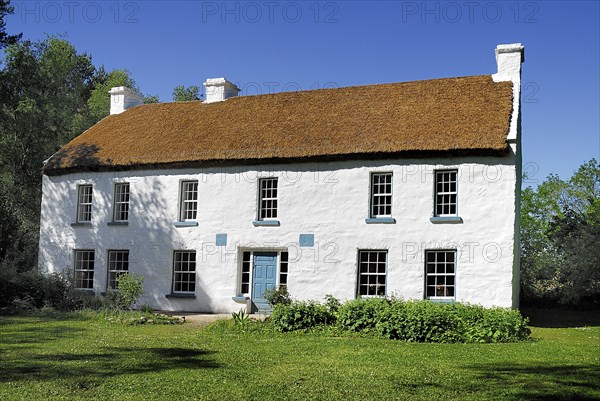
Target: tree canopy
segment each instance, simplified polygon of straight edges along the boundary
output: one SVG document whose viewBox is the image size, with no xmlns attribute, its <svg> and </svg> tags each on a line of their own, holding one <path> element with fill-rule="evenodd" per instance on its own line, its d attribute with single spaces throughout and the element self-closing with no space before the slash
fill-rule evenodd
<svg viewBox="0 0 600 401">
<path fill-rule="evenodd" d="M 14 44 L 22 38 L 22 34 L 9 35 L 5 28 L 6 24 L 4 20 L 5 16 L 14 13 L 14 7 L 10 5 L 10 0 L 0 0 L 0 49 L 8 45 Z"/>
<path fill-rule="evenodd" d="M 77 52 L 73 45 L 63 38 L 51 36 L 41 41 L 17 41 L 6 46 L 0 72 L 0 266 L 8 264 L 21 270 L 32 269 L 36 263 L 39 226 L 39 208 L 41 196 L 41 169 L 44 161 L 66 143 L 109 113 L 110 102 L 108 91 L 111 87 L 125 85 L 136 88 L 130 73 L 123 69 L 107 72 L 103 67 L 95 68 L 89 55 Z"/>
<path fill-rule="evenodd" d="M 201 99 L 200 90 L 199 86 L 191 86 L 187 87 L 180 85 L 174 88 L 172 96 L 173 101 L 196 101 Z"/>
<path fill-rule="evenodd" d="M 522 193 L 521 240 L 522 261 L 521 259 L 523 297 L 526 302 L 548 303 L 578 305 L 584 303 L 600 301 L 600 165 L 593 159 L 581 165 L 571 178 L 565 181 L 554 175 L 549 176 L 537 189 L 525 188 Z"/>
</svg>

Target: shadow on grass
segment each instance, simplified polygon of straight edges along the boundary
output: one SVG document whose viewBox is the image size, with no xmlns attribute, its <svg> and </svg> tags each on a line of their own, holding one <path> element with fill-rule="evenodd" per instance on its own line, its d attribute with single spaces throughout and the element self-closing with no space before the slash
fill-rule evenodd
<svg viewBox="0 0 600 401">
<path fill-rule="evenodd" d="M 13 329 L 9 330 L 3 330 L 0 336 L 0 346 L 27 344 L 38 344 L 50 341 L 59 340 L 63 338 L 71 338 L 79 333 L 86 331 L 84 328 L 77 328 L 64 324 L 66 325 L 42 326 L 33 326 L 21 327 L 17 330 Z"/>
<path fill-rule="evenodd" d="M 600 310 L 575 310 L 552 308 L 545 309 L 537 308 L 522 308 L 521 313 L 530 319 L 530 325 L 543 328 L 570 328 L 588 326 L 600 326 Z"/>
<path fill-rule="evenodd" d="M 4 360 L 0 367 L 0 383 L 7 382 L 38 380 L 66 380 L 76 382 L 75 387 L 85 389 L 93 387 L 99 382 L 106 378 L 127 374 L 154 373 L 183 368 L 188 369 L 213 369 L 221 367 L 209 356 L 215 352 L 191 348 L 153 348 L 133 347 L 125 348 L 107 347 L 103 352 L 82 354 L 74 353 L 43 354 L 29 353 L 22 353 L 17 360 Z"/>
<path fill-rule="evenodd" d="M 527 366 L 514 364 L 516 365 L 476 365 L 465 367 L 479 373 L 480 377 L 485 384 L 486 388 L 496 388 L 500 389 L 515 388 L 520 389 L 513 399 L 518 400 L 522 399 L 543 401 L 558 400 L 598 400 L 600 396 L 600 370 L 598 366 L 549 365 Z"/>
</svg>

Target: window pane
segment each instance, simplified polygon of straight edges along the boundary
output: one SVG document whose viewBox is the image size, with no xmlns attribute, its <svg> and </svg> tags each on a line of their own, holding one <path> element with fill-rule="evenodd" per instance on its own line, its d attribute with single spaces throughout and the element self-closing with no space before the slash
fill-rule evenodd
<svg viewBox="0 0 600 401">
<path fill-rule="evenodd" d="M 370 203 L 371 217 L 375 218 L 379 216 L 391 216 L 392 210 L 392 173 L 373 173 L 371 176 L 371 194 Z"/>
<path fill-rule="evenodd" d="M 196 220 L 197 216 L 198 185 L 198 181 L 182 181 L 181 200 L 181 220 Z"/>
<path fill-rule="evenodd" d="M 121 251 L 109 251 L 108 273 L 108 287 L 113 289 L 117 287 L 117 282 L 116 280 L 118 276 L 128 271 L 129 269 L 129 250 L 123 250 Z"/>
<path fill-rule="evenodd" d="M 74 268 L 75 272 L 74 276 L 75 278 L 75 287 L 79 289 L 93 289 L 94 267 L 94 263 L 95 251 L 75 250 L 75 264 Z"/>
<path fill-rule="evenodd" d="M 277 210 L 278 206 L 277 201 L 277 178 L 267 178 L 259 180 L 259 219 L 264 219 L 277 218 Z"/>
<path fill-rule="evenodd" d="M 359 295 L 372 296 L 385 296 L 386 280 L 386 269 L 387 251 L 359 251 L 359 275 L 357 292 Z"/>
<path fill-rule="evenodd" d="M 77 222 L 91 222 L 92 194 L 92 185 L 80 185 L 78 189 L 77 217 Z"/>
<path fill-rule="evenodd" d="M 426 251 L 426 278 L 425 282 L 426 292 L 426 297 L 430 297 L 434 296 L 441 297 L 454 297 L 454 288 L 455 272 L 454 270 L 455 250 L 450 251 Z"/>
<path fill-rule="evenodd" d="M 176 251 L 174 255 L 173 280 L 173 292 L 195 292 L 196 266 L 196 251 Z"/>
<path fill-rule="evenodd" d="M 434 210 L 436 216 L 451 215 L 456 215 L 457 209 L 457 171 L 437 171 L 435 174 L 435 203 Z"/>
</svg>

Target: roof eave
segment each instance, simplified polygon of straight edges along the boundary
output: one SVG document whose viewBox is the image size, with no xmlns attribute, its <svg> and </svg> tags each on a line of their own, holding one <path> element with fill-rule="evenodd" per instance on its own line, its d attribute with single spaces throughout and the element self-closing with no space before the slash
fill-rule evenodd
<svg viewBox="0 0 600 401">
<path fill-rule="evenodd" d="M 50 176 L 56 176 L 81 172 L 137 171 L 142 170 L 153 170 L 220 167 L 227 166 L 253 166 L 265 164 L 291 164 L 317 162 L 327 162 L 361 160 L 421 159 L 428 158 L 446 158 L 472 156 L 505 157 L 510 153 L 508 143 L 506 147 L 500 148 L 471 149 L 430 150 L 366 153 L 361 153 L 296 157 L 284 157 L 241 159 L 224 159 L 196 160 L 160 163 L 146 163 L 123 165 L 113 165 L 103 164 L 66 167 L 44 167 L 43 174 Z"/>
</svg>

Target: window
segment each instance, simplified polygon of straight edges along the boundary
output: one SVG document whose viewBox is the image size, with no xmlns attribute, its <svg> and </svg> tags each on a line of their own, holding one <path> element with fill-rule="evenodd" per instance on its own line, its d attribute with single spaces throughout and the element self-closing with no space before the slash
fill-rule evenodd
<svg viewBox="0 0 600 401">
<path fill-rule="evenodd" d="M 259 220 L 272 219 L 277 219 L 277 200 L 278 178 L 264 178 L 259 180 Z"/>
<path fill-rule="evenodd" d="M 118 222 L 124 222 L 128 221 L 129 205 L 129 183 L 116 183 L 114 189 L 113 221 Z"/>
<path fill-rule="evenodd" d="M 77 222 L 91 222 L 92 208 L 92 185 L 80 185 L 78 188 L 77 216 Z"/>
<path fill-rule="evenodd" d="M 94 271 L 94 266 L 95 250 L 76 250 L 75 253 L 74 280 L 76 289 L 93 289 Z"/>
<path fill-rule="evenodd" d="M 385 296 L 386 290 L 387 251 L 359 251 L 359 266 L 358 295 L 363 296 Z"/>
<path fill-rule="evenodd" d="M 241 294 L 248 294 L 250 286 L 251 256 L 251 252 L 243 252 L 242 266 L 241 289 Z"/>
<path fill-rule="evenodd" d="M 287 287 L 288 267 L 288 252 L 281 252 L 280 257 L 280 263 L 279 282 L 279 286 L 280 288 L 285 287 Z"/>
<path fill-rule="evenodd" d="M 371 189 L 370 212 L 370 218 L 385 217 L 391 217 L 392 201 L 392 173 L 371 173 Z"/>
<path fill-rule="evenodd" d="M 196 284 L 196 251 L 175 251 L 174 254 L 173 281 L 173 293 L 194 293 Z"/>
<path fill-rule="evenodd" d="M 455 262 L 456 250 L 450 250 L 448 251 L 426 251 L 426 298 L 453 298 L 455 294 Z"/>
<path fill-rule="evenodd" d="M 183 181 L 181 189 L 181 203 L 180 220 L 183 221 L 196 220 L 197 216 L 198 187 L 198 181 Z"/>
<path fill-rule="evenodd" d="M 435 171 L 435 216 L 457 216 L 457 170 L 446 171 Z"/>
<path fill-rule="evenodd" d="M 116 278 L 120 275 L 128 272 L 129 268 L 129 250 L 114 250 L 108 252 L 108 288 L 117 289 L 117 283 Z"/>
</svg>

